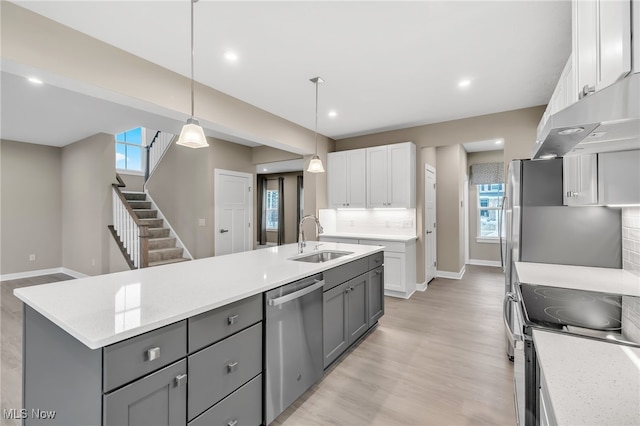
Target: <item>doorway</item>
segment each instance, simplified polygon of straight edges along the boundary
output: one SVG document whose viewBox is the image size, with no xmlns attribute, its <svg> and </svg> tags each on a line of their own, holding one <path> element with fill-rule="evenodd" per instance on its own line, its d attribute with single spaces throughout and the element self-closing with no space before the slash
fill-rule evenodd
<svg viewBox="0 0 640 426">
<path fill-rule="evenodd" d="M 214 220 L 215 244 L 215 256 L 252 250 L 253 218 L 253 175 L 248 173 L 216 169 L 214 173 L 215 201 L 215 216 Z"/>
<path fill-rule="evenodd" d="M 437 244 L 436 221 L 436 169 L 429 165 L 425 165 L 425 217 L 424 224 L 425 232 L 425 284 L 427 284 L 436 277 L 437 269 Z"/>
</svg>

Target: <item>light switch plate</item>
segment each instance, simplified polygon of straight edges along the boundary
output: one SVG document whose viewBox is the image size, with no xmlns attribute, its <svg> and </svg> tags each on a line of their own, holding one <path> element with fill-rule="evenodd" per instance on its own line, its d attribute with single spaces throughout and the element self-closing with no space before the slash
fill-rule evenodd
<svg viewBox="0 0 640 426">
<path fill-rule="evenodd" d="M 199 218 L 199 226 L 203 227 L 207 225 L 204 224 L 206 224 L 205 219 L 201 218 L 200 220 Z"/>
</svg>

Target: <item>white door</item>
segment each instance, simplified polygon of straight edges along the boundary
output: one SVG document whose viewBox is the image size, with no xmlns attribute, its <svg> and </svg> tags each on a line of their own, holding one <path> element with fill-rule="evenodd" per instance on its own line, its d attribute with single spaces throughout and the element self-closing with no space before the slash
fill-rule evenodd
<svg viewBox="0 0 640 426">
<path fill-rule="evenodd" d="M 253 220 L 253 194 L 252 185 L 254 175 L 240 172 L 215 169 L 214 175 L 215 183 L 215 256 L 252 250 Z"/>
<path fill-rule="evenodd" d="M 437 266 L 436 261 L 437 257 L 436 246 L 436 169 L 429 165 L 425 165 L 425 243 L 425 284 L 435 278 Z"/>
</svg>

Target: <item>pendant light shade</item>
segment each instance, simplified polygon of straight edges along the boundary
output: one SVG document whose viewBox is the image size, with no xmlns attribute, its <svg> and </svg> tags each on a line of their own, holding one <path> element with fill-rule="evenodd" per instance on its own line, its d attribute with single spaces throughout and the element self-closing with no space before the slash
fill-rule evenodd
<svg viewBox="0 0 640 426">
<path fill-rule="evenodd" d="M 198 120 L 194 116 L 194 23 L 194 3 L 199 0 L 190 0 L 191 6 L 191 78 L 191 116 L 183 127 L 178 140 L 176 144 L 192 148 L 201 148 L 210 146 L 208 145 L 203 129 L 199 124 Z"/>
<path fill-rule="evenodd" d="M 307 169 L 307 172 L 314 173 L 324 173 L 325 171 L 321 160 L 318 155 L 317 133 L 318 113 L 318 85 L 325 81 L 320 77 L 314 77 L 309 80 L 315 84 L 316 93 L 315 114 L 315 153 L 312 158 Z"/>
</svg>

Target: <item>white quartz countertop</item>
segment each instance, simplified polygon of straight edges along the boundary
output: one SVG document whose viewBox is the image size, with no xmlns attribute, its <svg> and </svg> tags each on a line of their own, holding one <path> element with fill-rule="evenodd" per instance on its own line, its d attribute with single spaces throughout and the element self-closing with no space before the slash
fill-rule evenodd
<svg viewBox="0 0 640 426">
<path fill-rule="evenodd" d="M 403 242 L 407 242 L 412 241 L 417 239 L 417 236 L 401 235 L 395 235 L 373 234 L 351 233 L 342 233 L 333 232 L 329 233 L 324 233 L 320 235 L 326 237 L 351 238 L 355 239 L 372 240 L 394 241 Z"/>
<path fill-rule="evenodd" d="M 594 340 L 538 330 L 533 330 L 533 336 L 540 366 L 544 375 L 554 414 L 558 425 L 640 425 L 640 349 Z"/>
<path fill-rule="evenodd" d="M 219 307 L 375 253 L 384 250 L 379 247 L 324 242 L 319 249 L 354 252 L 348 255 L 322 263 L 297 262 L 289 259 L 298 255 L 297 244 L 293 244 L 142 269 L 16 289 L 13 293 L 21 300 L 90 348 L 97 349 Z M 304 253 L 314 251 L 315 242 L 308 242 Z"/>
<path fill-rule="evenodd" d="M 619 269 L 591 267 L 523 262 L 516 262 L 515 264 L 518 275 L 519 281 L 523 283 L 601 292 L 607 292 L 635 296 L 640 296 L 640 277 L 634 275 L 627 271 Z"/>
</svg>

